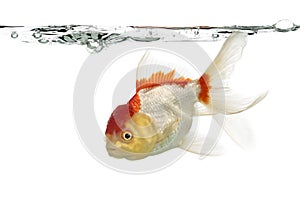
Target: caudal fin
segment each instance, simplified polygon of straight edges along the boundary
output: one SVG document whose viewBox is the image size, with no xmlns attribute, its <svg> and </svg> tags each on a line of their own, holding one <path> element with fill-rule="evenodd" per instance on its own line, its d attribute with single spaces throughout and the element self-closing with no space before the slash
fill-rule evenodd
<svg viewBox="0 0 300 200">
<path fill-rule="evenodd" d="M 196 115 L 205 115 L 218 113 L 229 114 L 233 114 L 241 112 L 250 108 L 262 100 L 266 96 L 267 92 L 260 93 L 254 96 L 244 96 L 236 92 L 229 87 L 228 84 L 230 77 L 234 69 L 236 63 L 240 58 L 242 54 L 244 48 L 247 42 L 247 33 L 233 33 L 225 42 L 220 51 L 213 62 L 199 80 L 200 88 L 200 92 L 198 98 L 202 105 L 196 109 Z"/>
</svg>

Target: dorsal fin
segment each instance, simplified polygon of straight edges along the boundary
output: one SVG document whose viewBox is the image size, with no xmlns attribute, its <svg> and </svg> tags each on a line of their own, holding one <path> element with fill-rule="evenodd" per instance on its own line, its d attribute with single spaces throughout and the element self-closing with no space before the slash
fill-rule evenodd
<svg viewBox="0 0 300 200">
<path fill-rule="evenodd" d="M 184 86 L 189 82 L 192 80 L 189 78 L 184 78 L 183 76 L 176 78 L 175 77 L 175 70 L 173 70 L 168 73 L 165 73 L 161 71 L 157 72 L 153 74 L 147 79 L 148 78 L 143 78 L 139 80 L 137 80 L 136 86 L 136 90 L 138 91 L 145 88 L 154 87 L 159 85 L 168 84 L 172 84 L 172 83 Z"/>
<path fill-rule="evenodd" d="M 155 50 L 147 50 L 143 57 L 139 63 L 136 76 L 136 91 L 138 91 L 145 88 L 149 88 L 165 84 L 176 84 L 184 86 L 188 83 L 193 79 L 199 78 L 199 75 L 196 70 L 192 66 L 192 65 L 175 55 L 163 51 Z"/>
</svg>

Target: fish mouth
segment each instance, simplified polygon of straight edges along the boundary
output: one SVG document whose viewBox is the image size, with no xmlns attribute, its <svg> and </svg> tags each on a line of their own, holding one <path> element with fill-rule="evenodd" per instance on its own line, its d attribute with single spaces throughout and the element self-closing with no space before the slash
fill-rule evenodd
<svg viewBox="0 0 300 200">
<path fill-rule="evenodd" d="M 110 142 L 109 141 L 106 145 L 106 149 L 108 154 L 109 154 L 109 156 L 117 158 L 122 158 L 122 155 L 119 149 L 116 147 Z"/>
<path fill-rule="evenodd" d="M 115 148 L 107 148 L 107 151 L 108 155 L 114 158 L 120 159 L 125 157 L 124 156 L 119 149 Z"/>
<path fill-rule="evenodd" d="M 112 144 L 111 143 L 107 143 L 106 146 L 107 151 L 110 152 L 114 152 L 118 150 L 117 147 L 116 147 Z"/>
<path fill-rule="evenodd" d="M 107 151 L 116 151 L 118 149 L 114 148 L 107 148 Z"/>
<path fill-rule="evenodd" d="M 120 149 L 116 147 L 112 144 L 108 144 L 106 148 L 108 155 L 114 158 L 120 159 L 124 158 L 128 160 L 137 160 L 142 159 L 148 156 L 149 155 L 138 153 L 136 153 L 128 152 L 124 150 Z"/>
</svg>

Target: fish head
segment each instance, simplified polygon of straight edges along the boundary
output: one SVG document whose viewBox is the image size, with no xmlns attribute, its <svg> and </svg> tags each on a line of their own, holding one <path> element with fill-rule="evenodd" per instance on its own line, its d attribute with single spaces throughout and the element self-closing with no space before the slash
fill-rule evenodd
<svg viewBox="0 0 300 200">
<path fill-rule="evenodd" d="M 131 160 L 135 160 L 144 158 L 148 156 L 152 151 L 158 139 L 157 133 L 154 126 L 150 116 L 144 113 L 140 112 L 132 112 L 127 104 L 125 104 L 117 107 L 112 113 L 109 119 L 107 124 L 107 128 L 105 133 L 106 137 L 106 148 L 109 155 L 116 158 L 125 158 Z"/>
</svg>

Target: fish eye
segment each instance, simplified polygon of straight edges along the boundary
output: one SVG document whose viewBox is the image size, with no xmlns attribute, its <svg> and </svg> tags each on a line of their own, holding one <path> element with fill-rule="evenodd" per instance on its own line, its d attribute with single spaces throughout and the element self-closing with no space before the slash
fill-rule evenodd
<svg viewBox="0 0 300 200">
<path fill-rule="evenodd" d="M 128 131 L 126 131 L 122 133 L 122 139 L 126 141 L 130 141 L 133 137 L 132 133 Z"/>
</svg>

